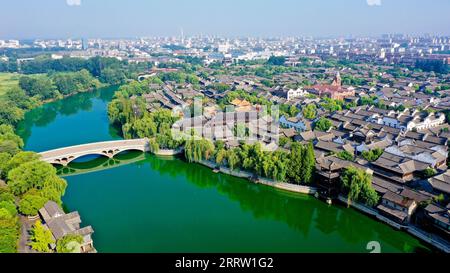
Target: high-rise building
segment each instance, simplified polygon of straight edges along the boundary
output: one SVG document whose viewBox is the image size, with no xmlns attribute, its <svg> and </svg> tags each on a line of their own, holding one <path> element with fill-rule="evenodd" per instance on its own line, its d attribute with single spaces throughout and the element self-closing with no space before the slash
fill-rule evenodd
<svg viewBox="0 0 450 273">
<path fill-rule="evenodd" d="M 87 50 L 89 46 L 88 41 L 87 39 L 82 39 L 82 48 L 83 50 Z"/>
</svg>

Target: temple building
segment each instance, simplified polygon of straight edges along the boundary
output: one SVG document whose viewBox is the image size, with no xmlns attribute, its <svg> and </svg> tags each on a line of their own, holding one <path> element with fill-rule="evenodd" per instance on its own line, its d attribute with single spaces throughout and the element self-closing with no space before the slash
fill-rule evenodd
<svg viewBox="0 0 450 273">
<path fill-rule="evenodd" d="M 349 87 L 345 88 L 342 85 L 342 81 L 339 71 L 334 78 L 331 84 L 319 84 L 308 87 L 306 89 L 308 92 L 319 96 L 320 97 L 328 97 L 332 99 L 341 100 L 342 100 L 348 97 L 352 97 L 355 96 L 355 91 L 353 87 Z"/>
</svg>

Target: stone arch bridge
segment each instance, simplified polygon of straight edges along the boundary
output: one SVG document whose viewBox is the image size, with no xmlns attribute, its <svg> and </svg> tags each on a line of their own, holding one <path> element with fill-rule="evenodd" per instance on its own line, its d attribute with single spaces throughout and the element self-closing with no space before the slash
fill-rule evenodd
<svg viewBox="0 0 450 273">
<path fill-rule="evenodd" d="M 62 148 L 39 153 L 42 160 L 49 163 L 58 165 L 67 166 L 71 162 L 81 157 L 89 155 L 99 155 L 104 156 L 111 158 L 120 153 L 126 151 L 133 151 L 133 150 L 145 152 L 149 151 L 149 143 L 148 139 L 136 139 L 132 140 L 123 140 L 102 142 L 92 143 Z"/>
</svg>

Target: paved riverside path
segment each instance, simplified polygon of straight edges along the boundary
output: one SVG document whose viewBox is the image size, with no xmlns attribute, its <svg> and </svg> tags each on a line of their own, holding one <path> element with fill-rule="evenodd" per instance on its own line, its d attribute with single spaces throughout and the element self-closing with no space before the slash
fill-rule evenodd
<svg viewBox="0 0 450 273">
<path fill-rule="evenodd" d="M 144 152 L 148 151 L 149 140 L 144 138 L 144 139 L 123 140 L 92 143 L 61 148 L 44 152 L 38 153 L 43 161 L 53 164 L 57 164 L 61 165 L 66 166 L 71 162 L 76 159 L 83 156 L 90 155 L 100 155 L 105 156 L 111 158 L 120 153 L 124 151 L 138 150 Z"/>
</svg>

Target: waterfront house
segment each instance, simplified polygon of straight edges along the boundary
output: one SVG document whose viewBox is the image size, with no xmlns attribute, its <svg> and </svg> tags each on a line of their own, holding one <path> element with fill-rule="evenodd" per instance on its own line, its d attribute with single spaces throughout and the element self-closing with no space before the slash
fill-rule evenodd
<svg viewBox="0 0 450 273">
<path fill-rule="evenodd" d="M 48 201 L 44 206 L 44 207 L 39 210 L 39 214 L 42 220 L 42 223 L 50 230 L 55 241 L 59 240 L 65 236 L 70 234 L 75 235 L 81 235 L 83 239 L 83 243 L 81 245 L 81 253 L 95 253 L 96 251 L 93 245 L 92 234 L 94 232 L 91 226 L 80 228 L 81 220 L 80 215 L 76 211 L 67 214 L 62 210 L 58 204 L 53 201 Z M 56 248 L 55 244 L 51 245 L 52 249 Z"/>
<path fill-rule="evenodd" d="M 450 196 L 450 170 L 447 170 L 445 173 L 432 177 L 428 179 L 428 182 L 437 194 L 441 194 L 441 193 L 445 195 Z"/>
<path fill-rule="evenodd" d="M 381 203 L 377 207 L 381 214 L 386 216 L 402 224 L 405 224 L 409 222 L 411 217 L 417 208 L 418 204 L 414 199 L 389 191 L 387 191 L 382 197 Z"/>
<path fill-rule="evenodd" d="M 412 181 L 414 177 L 414 173 L 422 172 L 430 166 L 430 165 L 419 161 L 406 158 L 395 155 L 385 151 L 380 158 L 373 162 L 371 164 L 375 174 L 383 178 L 402 184 Z"/>
<path fill-rule="evenodd" d="M 432 203 L 428 205 L 425 209 L 425 215 L 429 221 L 428 226 L 438 233 L 448 240 L 450 240 L 450 204 L 445 208 L 437 204 Z"/>
</svg>

